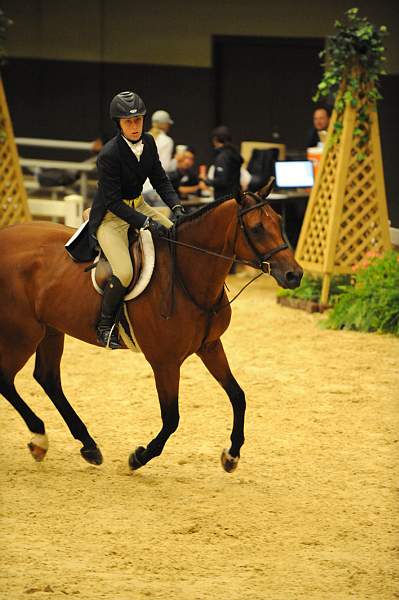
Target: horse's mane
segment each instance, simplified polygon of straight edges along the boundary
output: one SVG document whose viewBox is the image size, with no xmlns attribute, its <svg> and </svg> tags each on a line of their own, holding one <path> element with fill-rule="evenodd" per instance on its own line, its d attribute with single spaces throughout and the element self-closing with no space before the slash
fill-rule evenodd
<svg viewBox="0 0 399 600">
<path fill-rule="evenodd" d="M 185 224 L 196 220 L 223 203 L 234 198 L 234 195 L 227 195 L 215 201 L 211 202 L 200 208 L 196 210 L 185 215 L 178 220 L 178 227 Z"/>
</svg>

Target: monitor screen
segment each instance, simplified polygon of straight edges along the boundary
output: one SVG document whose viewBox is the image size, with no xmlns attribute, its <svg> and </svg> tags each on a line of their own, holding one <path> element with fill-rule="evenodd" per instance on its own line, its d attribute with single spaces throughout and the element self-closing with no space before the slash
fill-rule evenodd
<svg viewBox="0 0 399 600">
<path fill-rule="evenodd" d="M 311 161 L 277 161 L 275 164 L 276 186 L 280 188 L 311 188 L 314 184 L 313 165 Z"/>
</svg>

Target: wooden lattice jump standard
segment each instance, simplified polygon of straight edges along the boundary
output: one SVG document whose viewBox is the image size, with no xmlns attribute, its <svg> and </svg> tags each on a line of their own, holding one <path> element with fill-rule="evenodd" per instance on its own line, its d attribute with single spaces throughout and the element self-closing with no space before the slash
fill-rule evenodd
<svg viewBox="0 0 399 600">
<path fill-rule="evenodd" d="M 4 227 L 11 224 L 28 221 L 31 219 L 28 206 L 26 191 L 24 186 L 22 174 L 17 152 L 12 125 L 1 78 L 0 76 L 0 228 Z"/>
<path fill-rule="evenodd" d="M 351 273 L 354 265 L 357 265 L 368 251 L 382 253 L 391 248 L 377 111 L 371 111 L 370 135 L 366 146 L 360 149 L 358 138 L 353 135 L 358 113 L 356 109 L 347 104 L 344 112 L 342 133 L 334 145 L 329 143 L 338 114 L 333 112 L 324 149 L 315 183 L 309 201 L 296 252 L 296 259 L 306 271 L 323 276 L 321 303 L 327 305 L 331 279 L 334 274 L 344 274 Z M 360 151 L 365 155 L 364 161 L 358 161 L 357 156 Z"/>
</svg>

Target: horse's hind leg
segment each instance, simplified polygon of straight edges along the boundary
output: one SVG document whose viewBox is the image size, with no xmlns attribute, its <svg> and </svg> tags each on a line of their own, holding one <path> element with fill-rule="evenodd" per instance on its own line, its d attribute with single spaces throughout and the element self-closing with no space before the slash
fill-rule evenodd
<svg viewBox="0 0 399 600">
<path fill-rule="evenodd" d="M 83 446 L 80 451 L 82 456 L 91 464 L 100 465 L 103 461 L 101 453 L 94 440 L 89 434 L 85 425 L 67 400 L 62 389 L 60 374 L 60 363 L 64 346 L 64 334 L 54 329 L 48 327 L 45 336 L 37 348 L 36 353 L 36 359 L 34 373 L 34 377 L 42 387 L 64 419 L 74 438 L 80 440 Z"/>
<path fill-rule="evenodd" d="M 223 388 L 226 392 L 232 405 L 234 418 L 231 436 L 231 446 L 229 450 L 224 450 L 221 457 L 222 465 L 227 472 L 232 472 L 237 466 L 240 455 L 240 449 L 244 442 L 244 422 L 246 405 L 244 393 L 233 376 L 230 369 L 221 341 L 219 340 L 204 345 L 198 353 L 197 353 L 209 371 Z"/>
<path fill-rule="evenodd" d="M 43 460 L 48 448 L 48 440 L 45 431 L 44 423 L 30 408 L 19 395 L 16 390 L 13 380 L 10 380 L 0 369 L 0 392 L 18 412 L 26 424 L 33 436 L 28 446 L 33 457 L 38 461 Z"/>
<path fill-rule="evenodd" d="M 33 436 L 28 446 L 33 457 L 38 461 L 43 460 L 48 448 L 48 442 L 44 422 L 34 413 L 17 392 L 14 383 L 15 376 L 25 364 L 30 357 L 34 353 L 38 343 L 43 336 L 44 328 L 36 322 L 25 323 L 23 331 L 18 329 L 18 324 L 9 320 L 3 325 L 0 343 L 0 393 L 5 397 L 21 416 Z"/>
<path fill-rule="evenodd" d="M 178 393 L 180 374 L 180 366 L 173 364 L 157 368 L 152 365 L 154 373 L 159 399 L 163 426 L 157 436 L 150 442 L 146 448 L 139 446 L 129 457 L 129 465 L 132 470 L 136 470 L 144 465 L 152 459 L 161 454 L 168 438 L 176 431 L 179 421 Z"/>
</svg>

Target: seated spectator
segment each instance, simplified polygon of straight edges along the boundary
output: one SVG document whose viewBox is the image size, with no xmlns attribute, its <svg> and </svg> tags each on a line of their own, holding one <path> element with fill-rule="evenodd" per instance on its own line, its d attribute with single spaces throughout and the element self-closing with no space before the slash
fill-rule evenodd
<svg viewBox="0 0 399 600">
<path fill-rule="evenodd" d="M 320 139 L 319 133 L 323 131 L 327 131 L 331 115 L 331 108 L 325 105 L 320 105 L 316 107 L 313 113 L 313 127 L 308 133 L 306 147 L 314 147 L 319 145 Z"/>
<path fill-rule="evenodd" d="M 190 194 L 197 194 L 205 185 L 200 183 L 199 179 L 194 169 L 195 157 L 194 151 L 188 147 L 186 149 L 179 152 L 175 155 L 176 169 L 168 173 L 169 178 L 180 198 L 184 199 Z"/>
</svg>

